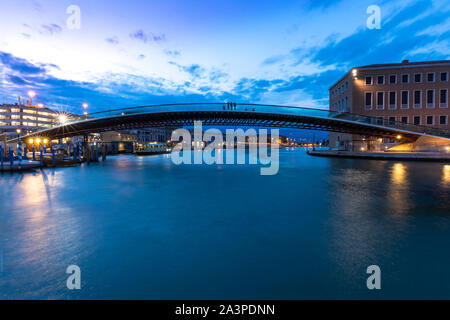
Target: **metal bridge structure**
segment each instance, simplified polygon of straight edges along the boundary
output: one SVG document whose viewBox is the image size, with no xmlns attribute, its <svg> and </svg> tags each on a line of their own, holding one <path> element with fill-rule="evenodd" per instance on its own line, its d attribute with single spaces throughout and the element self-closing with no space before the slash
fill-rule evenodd
<svg viewBox="0 0 450 320">
<path fill-rule="evenodd" d="M 45 137 L 51 140 L 79 136 L 86 136 L 90 134 L 116 130 L 127 130 L 143 128 L 162 127 L 176 128 L 193 125 L 195 121 L 201 121 L 203 126 L 250 127 L 307 129 L 354 134 L 376 137 L 396 138 L 400 135 L 407 140 L 414 141 L 423 136 L 446 139 L 450 140 L 450 131 L 436 128 L 388 121 L 387 119 L 370 117 L 348 113 L 329 112 L 329 110 L 276 105 L 221 103 L 186 103 L 182 104 L 169 104 L 115 109 L 87 114 L 83 119 L 65 119 L 64 123 L 58 123 L 51 127 L 19 137 L 22 141 L 29 138 Z M 7 142 L 11 143 L 19 139 L 15 138 Z"/>
</svg>

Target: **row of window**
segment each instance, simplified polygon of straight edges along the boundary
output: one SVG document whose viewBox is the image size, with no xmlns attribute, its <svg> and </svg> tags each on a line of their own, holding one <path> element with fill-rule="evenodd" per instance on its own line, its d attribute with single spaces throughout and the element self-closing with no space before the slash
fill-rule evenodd
<svg viewBox="0 0 450 320">
<path fill-rule="evenodd" d="M 389 84 L 397 84 L 400 79 L 401 84 L 406 84 L 410 83 L 411 79 L 410 78 L 410 74 L 401 74 L 399 80 L 397 75 L 398 74 L 390 74 L 388 80 L 389 78 Z M 378 85 L 384 85 L 386 80 L 384 75 L 380 75 L 376 76 L 366 76 L 365 81 L 366 85 L 372 85 L 376 83 Z M 436 82 L 436 72 L 430 72 L 426 74 L 426 82 L 431 83 Z M 423 73 L 414 73 L 413 76 L 413 83 L 423 83 Z M 447 82 L 449 77 L 448 72 L 439 72 L 439 80 L 442 82 Z"/>
<path fill-rule="evenodd" d="M 345 84 L 340 85 L 339 87 L 333 90 L 332 90 L 331 94 L 332 98 L 333 98 L 339 95 L 340 94 L 344 93 L 348 88 L 348 81 L 346 81 Z"/>
<path fill-rule="evenodd" d="M 365 110 L 371 110 L 375 104 L 377 109 L 381 110 L 385 108 L 385 95 L 387 95 L 388 103 L 388 109 L 397 109 L 397 91 L 391 91 L 387 92 L 376 92 L 376 101 L 374 101 L 374 96 L 373 92 L 365 92 Z M 410 103 L 410 90 L 404 90 L 400 92 L 400 101 L 401 109 L 409 109 Z M 413 106 L 414 109 L 421 109 L 423 97 L 422 96 L 422 90 L 415 90 L 412 92 Z M 426 96 L 425 100 L 426 104 L 426 108 L 435 108 L 435 89 L 429 89 L 425 91 Z M 448 108 L 448 89 L 438 89 L 439 95 L 439 100 L 438 98 L 440 108 Z"/>
<path fill-rule="evenodd" d="M 348 99 L 347 95 L 346 97 L 333 104 L 331 107 L 331 111 L 340 112 L 350 112 L 348 100 Z"/>
<path fill-rule="evenodd" d="M 412 121 L 411 123 L 415 125 L 433 125 L 437 124 L 442 125 L 448 125 L 448 116 L 446 115 L 435 116 L 433 115 L 425 115 L 422 120 L 422 116 L 412 116 Z M 407 116 L 402 116 L 400 117 L 389 117 L 386 119 L 390 122 L 388 123 L 395 124 L 398 120 L 402 123 L 406 124 L 410 123 L 410 118 Z M 380 117 L 377 117 L 377 123 L 381 125 L 383 124 L 384 118 Z M 424 122 L 421 121 L 423 120 Z"/>
<path fill-rule="evenodd" d="M 2 120 L 2 122 L 15 123 L 19 123 L 21 122 L 16 120 L 25 120 L 31 123 L 48 124 L 50 124 L 54 122 L 55 121 L 50 121 L 49 119 L 45 118 L 40 118 L 34 119 L 36 118 L 30 119 L 18 119 L 12 118 L 12 119 L 4 117 L 0 117 L 0 120 Z"/>
</svg>

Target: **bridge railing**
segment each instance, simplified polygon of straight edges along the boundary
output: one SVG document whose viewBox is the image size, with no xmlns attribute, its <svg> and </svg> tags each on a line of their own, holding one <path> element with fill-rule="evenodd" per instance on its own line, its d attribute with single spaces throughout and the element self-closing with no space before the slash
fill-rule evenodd
<svg viewBox="0 0 450 320">
<path fill-rule="evenodd" d="M 185 103 L 183 104 L 167 104 L 114 109 L 91 113 L 83 117 L 72 118 L 67 119 L 65 124 L 87 121 L 98 118 L 116 117 L 134 115 L 146 113 L 186 112 L 193 111 L 204 111 L 247 112 L 294 115 L 305 117 L 311 117 L 327 119 L 336 119 L 376 126 L 417 133 L 450 138 L 450 131 L 431 127 L 404 123 L 396 121 L 389 121 L 389 119 L 378 117 L 370 117 L 356 114 L 335 112 L 324 109 L 298 107 L 260 104 L 210 103 Z M 61 126 L 61 123 L 55 123 L 54 126 Z"/>
</svg>

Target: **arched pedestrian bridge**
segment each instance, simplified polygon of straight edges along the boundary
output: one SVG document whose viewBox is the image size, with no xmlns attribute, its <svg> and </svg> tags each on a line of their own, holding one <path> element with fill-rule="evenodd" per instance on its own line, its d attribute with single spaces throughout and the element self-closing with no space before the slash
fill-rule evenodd
<svg viewBox="0 0 450 320">
<path fill-rule="evenodd" d="M 383 119 L 347 113 L 331 112 L 327 110 L 286 106 L 254 104 L 200 103 L 186 103 L 184 104 L 170 104 L 116 109 L 93 113 L 86 116 L 84 120 L 74 120 L 68 119 L 67 122 L 58 124 L 53 127 L 20 137 L 24 139 L 38 137 L 44 137 L 54 139 L 85 135 L 107 131 L 157 127 L 179 127 L 192 125 L 197 120 L 202 121 L 204 126 L 225 126 L 308 129 L 357 134 L 370 136 L 394 138 L 399 135 L 414 142 L 422 136 L 450 139 L 450 131 L 427 127 L 388 121 Z"/>
</svg>

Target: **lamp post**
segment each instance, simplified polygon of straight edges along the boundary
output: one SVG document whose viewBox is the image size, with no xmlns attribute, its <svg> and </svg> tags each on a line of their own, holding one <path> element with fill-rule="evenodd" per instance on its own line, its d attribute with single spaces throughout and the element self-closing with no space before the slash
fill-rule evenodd
<svg viewBox="0 0 450 320">
<path fill-rule="evenodd" d="M 83 115 L 86 116 L 87 116 L 88 113 L 87 112 L 88 104 L 87 103 L 83 103 L 82 105 L 83 109 Z"/>
<path fill-rule="evenodd" d="M 32 101 L 33 97 L 37 94 L 33 91 L 32 90 L 28 91 L 28 95 L 30 98 L 30 105 L 32 105 Z"/>
</svg>

